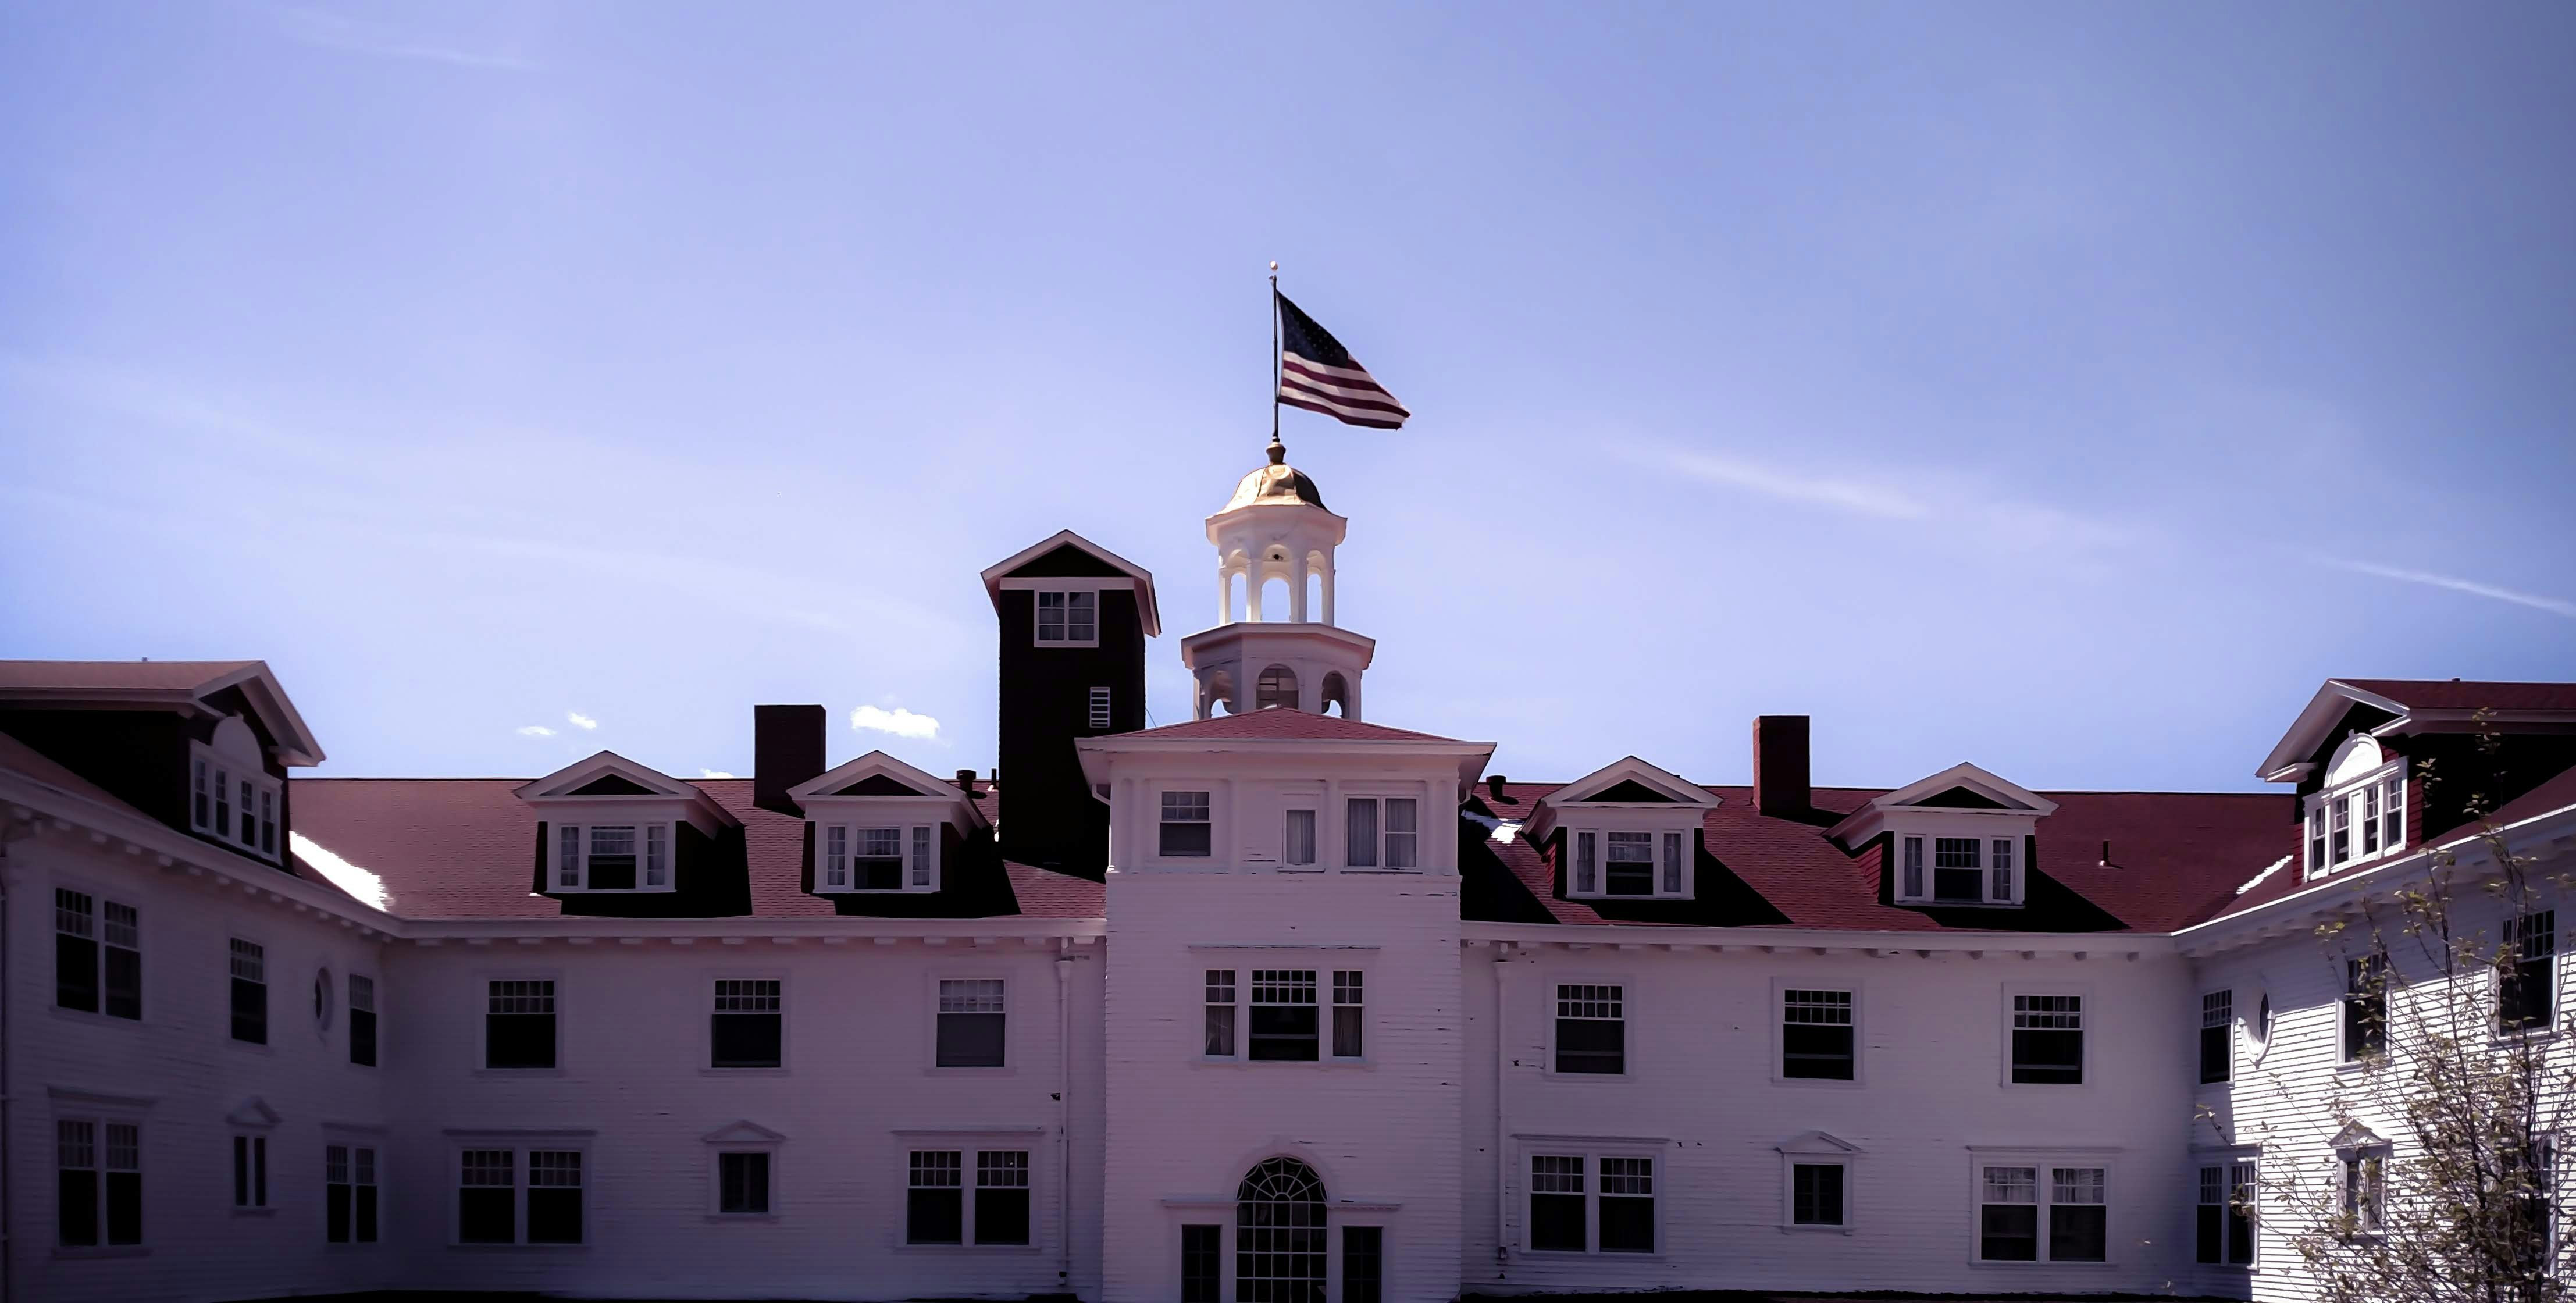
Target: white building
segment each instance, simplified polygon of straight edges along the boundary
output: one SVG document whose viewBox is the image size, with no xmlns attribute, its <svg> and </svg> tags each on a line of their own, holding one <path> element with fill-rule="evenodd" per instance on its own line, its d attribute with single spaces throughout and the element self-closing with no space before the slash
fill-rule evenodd
<svg viewBox="0 0 2576 1303">
<path fill-rule="evenodd" d="M 2557 858 L 2576 845 L 2576 686 L 2329 682 L 2262 767 L 2296 796 L 2040 792 L 1967 764 L 1888 790 L 1812 789 L 1803 717 L 1756 721 L 1752 786 L 1702 786 L 1632 756 L 1563 783 L 1491 777 L 1494 749 L 1362 719 L 1372 641 L 1335 624 L 1332 571 L 1347 524 L 1276 451 L 1217 516 L 1219 623 L 1182 641 L 1198 718 L 1141 729 L 1145 643 L 1161 631 L 1153 577 L 1068 532 L 991 568 L 1004 714 L 1000 780 L 926 773 L 878 752 L 829 766 L 819 707 L 759 707 L 754 779 L 687 781 L 610 753 L 531 781 L 296 779 L 322 749 L 263 663 L 0 663 L 1 1108 L 6 1299 L 223 1299 L 384 1289 L 537 1290 L 577 1296 L 1349 1301 L 1672 1288 L 2299 1295 L 2279 1227 L 2204 1204 L 2208 1190 L 2389 1138 L 2324 1125 L 2345 1068 L 2338 979 L 2312 934 L 2366 883 L 2461 838 L 2458 802 L 2413 777 L 2427 757 L 2458 773 L 2471 710 L 2507 734 L 2486 785 L 2515 844 Z"/>
</svg>

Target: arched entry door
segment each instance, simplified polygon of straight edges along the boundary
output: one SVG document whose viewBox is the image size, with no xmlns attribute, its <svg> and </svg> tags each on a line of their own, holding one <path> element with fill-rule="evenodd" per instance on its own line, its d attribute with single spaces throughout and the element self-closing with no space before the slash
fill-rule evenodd
<svg viewBox="0 0 2576 1303">
<path fill-rule="evenodd" d="M 1236 1265 L 1237 1278 L 1236 1303 L 1326 1303 L 1328 1244 L 1324 1187 L 1311 1168 L 1298 1160 L 1281 1157 L 1259 1162 L 1244 1178 L 1238 1190 Z"/>
</svg>

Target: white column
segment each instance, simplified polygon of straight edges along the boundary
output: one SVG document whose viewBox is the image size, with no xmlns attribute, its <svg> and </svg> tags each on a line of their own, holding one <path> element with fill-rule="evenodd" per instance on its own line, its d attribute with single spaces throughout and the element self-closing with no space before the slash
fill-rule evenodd
<svg viewBox="0 0 2576 1303">
<path fill-rule="evenodd" d="M 1321 576 L 1321 622 L 1332 626 L 1335 622 L 1335 573 L 1331 559 L 1328 554 Z"/>
<path fill-rule="evenodd" d="M 1302 552 L 1294 561 L 1291 577 L 1291 620 L 1300 623 L 1308 622 L 1309 618 L 1307 608 L 1307 589 L 1308 561 Z"/>
<path fill-rule="evenodd" d="M 1265 576 L 1263 569 L 1257 564 L 1246 569 L 1245 577 L 1248 590 L 1247 617 L 1250 622 L 1262 622 L 1264 618 L 1263 603 Z"/>
<path fill-rule="evenodd" d="M 1218 618 L 1216 624 L 1221 626 L 1232 622 L 1232 575 L 1221 561 L 1218 576 Z"/>
</svg>

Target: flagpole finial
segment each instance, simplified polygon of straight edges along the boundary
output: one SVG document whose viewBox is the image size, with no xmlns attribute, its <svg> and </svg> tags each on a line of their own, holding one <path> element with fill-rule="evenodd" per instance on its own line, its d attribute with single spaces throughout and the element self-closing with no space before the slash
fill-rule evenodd
<svg viewBox="0 0 2576 1303">
<path fill-rule="evenodd" d="M 1285 448 L 1276 431 L 1266 449 L 1270 465 L 1285 465 Z"/>
</svg>

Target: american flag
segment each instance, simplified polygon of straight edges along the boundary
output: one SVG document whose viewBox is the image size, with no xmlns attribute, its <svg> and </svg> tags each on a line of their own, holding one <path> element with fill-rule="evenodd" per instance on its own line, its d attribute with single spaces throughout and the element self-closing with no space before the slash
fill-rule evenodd
<svg viewBox="0 0 2576 1303">
<path fill-rule="evenodd" d="M 1410 414 L 1333 336 L 1288 299 L 1274 290 L 1281 331 L 1280 387 L 1277 401 L 1330 415 L 1348 424 L 1385 429 L 1399 428 Z"/>
</svg>

